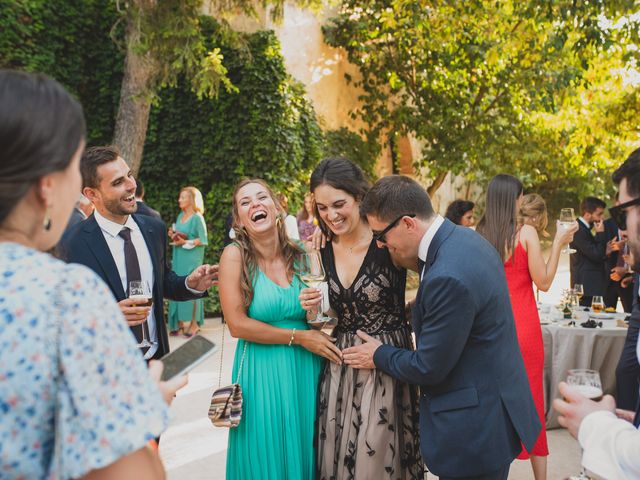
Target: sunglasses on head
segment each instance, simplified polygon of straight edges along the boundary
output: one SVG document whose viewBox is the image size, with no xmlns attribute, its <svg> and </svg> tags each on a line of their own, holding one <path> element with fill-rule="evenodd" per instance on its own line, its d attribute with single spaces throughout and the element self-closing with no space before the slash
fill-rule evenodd
<svg viewBox="0 0 640 480">
<path fill-rule="evenodd" d="M 407 217 L 414 218 L 417 214 L 403 214 L 397 218 L 386 227 L 382 231 L 378 232 L 373 231 L 373 238 L 374 240 L 382 243 L 386 243 L 385 236 L 388 232 L 394 228 L 402 218 Z"/>
<path fill-rule="evenodd" d="M 609 209 L 610 214 L 617 226 L 621 230 L 626 230 L 627 228 L 626 222 L 627 218 L 627 208 L 634 206 L 640 205 L 640 197 L 637 198 L 610 208 Z"/>
</svg>

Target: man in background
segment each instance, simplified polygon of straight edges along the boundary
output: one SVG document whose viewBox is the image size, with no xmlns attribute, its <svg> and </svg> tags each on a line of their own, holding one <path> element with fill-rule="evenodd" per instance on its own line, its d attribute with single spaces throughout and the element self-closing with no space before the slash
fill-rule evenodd
<svg viewBox="0 0 640 480">
<path fill-rule="evenodd" d="M 604 231 L 603 217 L 606 206 L 605 202 L 595 197 L 586 197 L 581 203 L 581 215 L 578 219 L 579 227 L 570 246 L 577 251 L 570 257 L 571 286 L 582 283 L 584 290 L 584 295 L 579 303 L 584 306 L 590 306 L 594 295 L 604 296 L 607 282 L 607 275 L 605 275 L 605 266 L 607 242 Z"/>
<path fill-rule="evenodd" d="M 145 191 L 143 183 L 138 179 L 136 181 L 136 188 L 135 195 L 137 207 L 137 214 L 149 216 L 157 218 L 161 220 L 161 216 L 159 212 L 152 208 L 147 205 L 144 201 Z"/>
</svg>

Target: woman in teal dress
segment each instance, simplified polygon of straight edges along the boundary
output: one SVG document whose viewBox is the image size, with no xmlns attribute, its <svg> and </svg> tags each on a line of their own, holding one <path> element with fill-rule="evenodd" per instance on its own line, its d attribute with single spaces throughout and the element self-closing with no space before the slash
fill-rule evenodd
<svg viewBox="0 0 640 480">
<path fill-rule="evenodd" d="M 295 272 L 294 267 L 303 249 L 289 240 L 272 192 L 263 180 L 244 180 L 237 185 L 233 197 L 233 213 L 236 236 L 234 243 L 226 247 L 221 258 L 219 291 L 223 312 L 231 334 L 240 339 L 237 346 L 232 376 L 235 382 L 241 362 L 243 364 L 238 382 L 242 386 L 244 400 L 241 425 L 230 430 L 226 472 L 228 480 L 282 480 L 306 480 L 315 478 L 314 429 L 318 381 L 321 368 L 321 356 L 337 363 L 341 363 L 341 354 L 326 334 L 308 327 L 305 317 L 312 318 L 314 312 L 305 313 L 300 304 L 299 293 L 304 286 Z"/>
<path fill-rule="evenodd" d="M 204 208 L 202 196 L 199 190 L 194 187 L 185 187 L 181 190 L 178 201 L 181 210 L 172 229 L 169 230 L 169 235 L 172 239 L 173 248 L 172 263 L 172 270 L 179 275 L 188 275 L 199 266 L 203 264 L 205 248 L 207 244 L 207 231 L 205 221 L 203 216 Z M 170 335 L 174 336 L 183 333 L 185 337 L 189 338 L 198 332 L 204 321 L 203 298 L 189 301 L 169 301 L 169 327 Z M 185 330 L 185 323 L 189 324 Z"/>
</svg>

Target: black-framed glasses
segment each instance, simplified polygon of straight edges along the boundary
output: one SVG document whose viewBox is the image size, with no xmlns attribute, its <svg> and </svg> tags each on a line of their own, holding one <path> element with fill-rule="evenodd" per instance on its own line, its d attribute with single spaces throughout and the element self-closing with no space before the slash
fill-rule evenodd
<svg viewBox="0 0 640 480">
<path fill-rule="evenodd" d="M 373 232 L 373 238 L 374 240 L 382 243 L 386 243 L 385 236 L 388 232 L 394 228 L 402 218 L 407 217 L 413 218 L 416 217 L 416 214 L 403 214 L 397 218 L 381 231 L 379 232 Z"/>
<path fill-rule="evenodd" d="M 627 208 L 634 206 L 640 205 L 640 197 L 613 207 L 610 207 L 609 210 L 610 214 L 617 226 L 621 230 L 626 230 L 627 228 L 626 222 L 627 218 Z"/>
</svg>

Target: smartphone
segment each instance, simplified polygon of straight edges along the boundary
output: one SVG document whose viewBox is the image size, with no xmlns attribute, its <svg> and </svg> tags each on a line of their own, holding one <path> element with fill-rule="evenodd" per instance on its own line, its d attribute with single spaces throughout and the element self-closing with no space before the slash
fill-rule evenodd
<svg viewBox="0 0 640 480">
<path fill-rule="evenodd" d="M 195 335 L 181 346 L 166 355 L 160 359 L 164 365 L 161 381 L 165 381 L 179 375 L 183 375 L 194 368 L 203 361 L 217 351 L 217 346 L 212 342 L 200 335 Z"/>
</svg>

